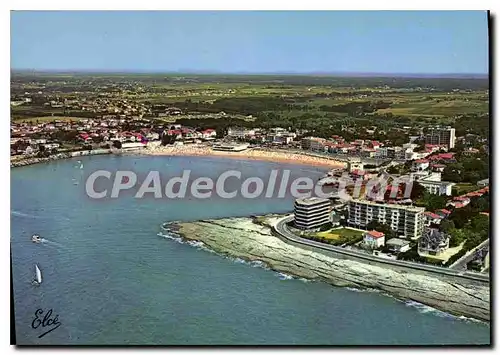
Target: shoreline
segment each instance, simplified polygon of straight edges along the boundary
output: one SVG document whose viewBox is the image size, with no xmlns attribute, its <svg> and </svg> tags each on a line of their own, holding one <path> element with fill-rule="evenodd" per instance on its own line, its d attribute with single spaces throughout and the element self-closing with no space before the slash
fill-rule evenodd
<svg viewBox="0 0 500 355">
<path fill-rule="evenodd" d="M 268 215 L 257 218 L 241 217 L 204 220 L 189 222 L 170 222 L 167 228 L 161 228 L 180 237 L 184 240 L 200 242 L 210 249 L 222 255 L 239 258 L 252 262 L 263 262 L 273 271 L 285 273 L 304 279 L 321 281 L 336 286 L 360 289 L 375 289 L 399 300 L 417 302 L 458 317 L 462 316 L 487 323 L 490 323 L 490 286 L 454 282 L 426 275 L 399 271 L 357 261 L 341 259 L 287 244 L 272 234 L 271 225 L 278 219 L 277 215 Z"/>
<path fill-rule="evenodd" d="M 244 160 L 264 161 L 278 163 L 285 163 L 297 165 L 312 166 L 327 168 L 341 168 L 345 167 L 345 163 L 335 159 L 331 159 L 293 152 L 292 153 L 272 151 L 268 151 L 257 149 L 250 149 L 240 152 L 235 152 L 217 151 L 207 147 L 191 146 L 169 146 L 147 147 L 139 150 L 120 150 L 106 149 L 86 151 L 78 151 L 61 153 L 47 157 L 30 157 L 13 161 L 11 156 L 10 167 L 13 168 L 27 166 L 53 161 L 93 155 L 118 154 L 135 154 L 143 156 L 172 156 L 195 157 L 215 157 Z"/>
<path fill-rule="evenodd" d="M 287 163 L 299 165 L 316 166 L 332 168 L 340 168 L 345 166 L 345 163 L 339 160 L 320 157 L 305 154 L 264 150 L 252 148 L 239 152 L 220 151 L 214 150 L 208 147 L 200 146 L 163 146 L 159 147 L 148 147 L 140 152 L 141 155 L 164 156 L 185 156 L 198 157 L 203 156 L 250 160 L 267 161 L 278 163 Z"/>
<path fill-rule="evenodd" d="M 113 149 L 97 149 L 95 150 L 86 150 L 67 152 L 60 153 L 46 157 L 41 158 L 39 157 L 31 157 L 14 161 L 13 162 L 11 157 L 10 165 L 11 169 L 13 168 L 26 166 L 55 161 L 75 158 L 77 157 L 81 157 L 97 155 L 122 154 L 126 152 L 117 151 Z"/>
</svg>

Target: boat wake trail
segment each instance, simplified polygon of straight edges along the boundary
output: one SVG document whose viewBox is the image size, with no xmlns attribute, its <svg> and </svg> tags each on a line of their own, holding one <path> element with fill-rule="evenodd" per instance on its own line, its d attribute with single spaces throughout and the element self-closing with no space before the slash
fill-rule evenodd
<svg viewBox="0 0 500 355">
<path fill-rule="evenodd" d="M 49 239 L 42 238 L 42 244 L 49 245 L 47 246 L 52 246 L 63 249 L 68 250 L 70 250 L 67 247 L 59 243 L 53 241 L 47 240 Z"/>
<path fill-rule="evenodd" d="M 15 211 L 11 211 L 11 215 L 18 216 L 18 217 L 33 218 L 39 218 L 36 216 L 24 213 L 17 211 L 13 210 Z"/>
</svg>

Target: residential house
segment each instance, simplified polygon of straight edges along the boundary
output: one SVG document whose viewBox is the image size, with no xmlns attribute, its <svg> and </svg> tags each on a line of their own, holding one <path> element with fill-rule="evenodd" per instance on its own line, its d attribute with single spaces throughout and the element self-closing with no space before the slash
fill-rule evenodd
<svg viewBox="0 0 500 355">
<path fill-rule="evenodd" d="M 426 226 L 429 226 L 433 224 L 440 224 L 443 217 L 435 213 L 426 211 L 425 213 L 424 211 L 425 222 Z"/>
<path fill-rule="evenodd" d="M 408 251 L 410 248 L 410 242 L 407 240 L 402 239 L 398 238 L 390 238 L 385 244 L 389 249 L 391 251 L 396 253 L 400 253 Z"/>
<path fill-rule="evenodd" d="M 449 247 L 449 236 L 435 228 L 428 228 L 422 237 L 418 242 L 418 251 L 419 255 L 439 255 L 446 251 Z"/>
<path fill-rule="evenodd" d="M 441 173 L 434 172 L 422 177 L 417 180 L 419 184 L 423 186 L 429 193 L 437 195 L 441 195 L 452 196 L 452 188 L 456 183 L 441 181 Z"/>
<path fill-rule="evenodd" d="M 444 209 L 440 209 L 439 211 L 438 209 L 435 213 L 443 218 L 447 218 L 452 212 L 450 210 Z"/>
<path fill-rule="evenodd" d="M 485 180 L 481 180 L 477 182 L 477 186 L 484 187 L 489 185 L 489 179 L 483 179 Z"/>
<path fill-rule="evenodd" d="M 430 164 L 430 167 L 433 172 L 438 172 L 442 173 L 444 170 L 446 166 L 447 165 L 441 164 L 433 163 L 435 164 Z"/>
<path fill-rule="evenodd" d="M 447 206 L 452 206 L 456 208 L 461 208 L 469 204 L 470 202 L 470 198 L 465 196 L 456 196 L 458 197 L 454 197 L 453 200 L 447 203 Z"/>
<path fill-rule="evenodd" d="M 421 159 L 414 161 L 412 165 L 412 170 L 415 171 L 422 171 L 426 170 L 429 166 L 429 161 L 425 159 Z"/>
<path fill-rule="evenodd" d="M 363 241 L 364 245 L 372 249 L 376 249 L 380 247 L 384 246 L 385 238 L 385 237 L 384 233 L 373 230 L 365 233 L 363 237 Z"/>
<path fill-rule="evenodd" d="M 201 132 L 202 133 L 202 137 L 200 138 L 207 139 L 215 139 L 216 135 L 217 135 L 216 130 L 212 129 L 206 129 Z"/>
</svg>

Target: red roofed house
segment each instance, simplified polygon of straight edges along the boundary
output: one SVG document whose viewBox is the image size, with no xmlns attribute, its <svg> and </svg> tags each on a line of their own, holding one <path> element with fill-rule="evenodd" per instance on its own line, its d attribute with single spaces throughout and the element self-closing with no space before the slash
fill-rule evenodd
<svg viewBox="0 0 500 355">
<path fill-rule="evenodd" d="M 86 143 L 88 143 L 92 142 L 92 138 L 86 133 L 82 133 L 79 135 L 79 139 Z"/>
<path fill-rule="evenodd" d="M 425 159 L 418 159 L 420 160 L 415 160 L 412 165 L 412 170 L 417 171 L 422 171 L 426 170 L 429 166 L 429 161 Z"/>
<path fill-rule="evenodd" d="M 432 224 L 440 224 L 442 219 L 444 218 L 439 215 L 431 212 L 424 212 L 424 216 L 425 220 L 427 226 L 430 226 Z"/>
<path fill-rule="evenodd" d="M 428 159 L 435 161 L 442 161 L 440 160 L 447 161 L 453 161 L 455 153 L 442 153 L 434 155 L 428 157 Z"/>
<path fill-rule="evenodd" d="M 216 130 L 212 129 L 207 129 L 202 131 L 202 138 L 206 139 L 215 138 L 216 136 Z"/>
<path fill-rule="evenodd" d="M 434 152 L 439 150 L 440 149 L 439 145 L 431 144 L 425 144 L 425 151 L 430 152 Z"/>
<path fill-rule="evenodd" d="M 385 237 L 384 233 L 373 230 L 372 231 L 368 231 L 364 234 L 363 243 L 368 247 L 372 249 L 375 249 L 384 246 L 385 242 Z"/>
<path fill-rule="evenodd" d="M 439 209 L 441 210 L 437 210 L 436 213 L 437 214 L 443 217 L 444 218 L 448 217 L 451 213 L 452 212 L 446 209 Z"/>
<path fill-rule="evenodd" d="M 430 164 L 431 170 L 435 172 L 443 172 L 445 167 L 447 166 L 443 164 Z"/>
<path fill-rule="evenodd" d="M 377 141 L 371 141 L 371 144 L 370 144 L 373 149 L 376 149 L 380 147 L 381 145 L 381 143 Z"/>
</svg>

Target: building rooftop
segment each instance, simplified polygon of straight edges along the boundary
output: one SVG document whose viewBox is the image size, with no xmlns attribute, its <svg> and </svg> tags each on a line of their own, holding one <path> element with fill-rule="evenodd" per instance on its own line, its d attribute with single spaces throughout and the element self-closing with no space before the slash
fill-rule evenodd
<svg viewBox="0 0 500 355">
<path fill-rule="evenodd" d="M 385 234 L 384 233 L 373 230 L 372 231 L 368 231 L 367 234 L 377 239 L 385 236 Z"/>
<path fill-rule="evenodd" d="M 353 199 L 349 202 L 365 204 L 374 206 L 390 208 L 395 208 L 409 211 L 414 212 L 425 212 L 425 207 L 407 206 L 395 204 L 383 203 L 378 203 L 374 201 L 362 200 L 357 199 Z"/>
<path fill-rule="evenodd" d="M 442 217 L 432 212 L 426 212 L 423 214 L 431 218 L 436 219 L 441 219 Z"/>
<path fill-rule="evenodd" d="M 309 197 L 309 198 L 296 199 L 295 203 L 303 205 L 311 205 L 324 202 L 330 202 L 330 200 L 325 198 L 313 197 Z"/>
<path fill-rule="evenodd" d="M 392 238 L 385 242 L 386 245 L 403 246 L 407 245 L 410 243 L 409 241 L 397 238 Z"/>
</svg>

